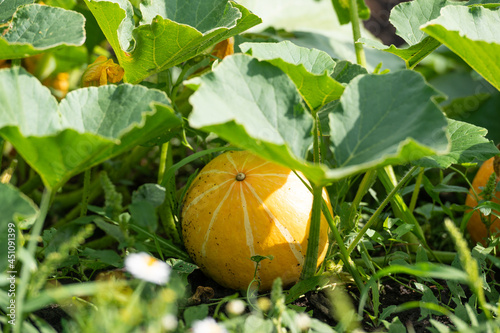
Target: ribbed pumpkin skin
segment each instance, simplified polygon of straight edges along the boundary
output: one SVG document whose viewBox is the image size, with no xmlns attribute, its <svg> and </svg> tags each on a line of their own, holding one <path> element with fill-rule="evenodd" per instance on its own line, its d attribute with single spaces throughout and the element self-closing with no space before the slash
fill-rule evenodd
<svg viewBox="0 0 500 333">
<path fill-rule="evenodd" d="M 485 239 L 489 236 L 487 230 L 481 219 L 479 212 L 475 211 L 469 221 L 467 227 L 469 233 L 474 243 L 480 242 L 481 244 L 486 245 Z M 483 190 L 478 187 L 485 187 L 489 178 L 494 171 L 494 158 L 491 158 L 482 164 L 472 182 L 472 186 L 477 194 L 480 194 Z M 500 231 L 500 220 L 493 215 L 491 215 L 492 220 L 494 221 L 490 228 L 491 232 L 494 233 Z M 475 207 L 478 203 L 474 197 L 474 196 L 469 193 L 466 199 L 466 206 Z M 492 202 L 500 203 L 500 192 L 496 192 L 495 196 L 492 198 Z M 499 181 L 499 177 L 497 175 L 497 181 Z"/>
<path fill-rule="evenodd" d="M 249 259 L 255 255 L 274 255 L 274 260 L 260 261 L 258 275 L 261 280 L 260 290 L 269 290 L 275 277 L 281 277 L 285 285 L 290 285 L 299 279 L 307 246 L 307 238 L 312 205 L 312 194 L 295 174 L 290 169 L 268 162 L 245 151 L 234 151 L 220 155 L 205 166 L 190 187 L 184 200 L 182 214 L 182 230 L 185 246 L 193 261 L 209 276 L 220 284 L 229 288 L 242 290 L 247 288 L 253 277 L 256 263 Z M 319 263 L 324 259 L 327 248 L 327 220 L 322 216 Z M 235 180 L 238 173 L 245 174 L 245 179 L 241 181 Z M 326 190 L 323 196 L 328 201 Z"/>
</svg>

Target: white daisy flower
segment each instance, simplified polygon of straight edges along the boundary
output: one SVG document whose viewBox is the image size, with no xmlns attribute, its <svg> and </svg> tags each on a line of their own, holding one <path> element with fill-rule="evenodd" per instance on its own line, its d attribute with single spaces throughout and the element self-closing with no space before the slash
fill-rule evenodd
<svg viewBox="0 0 500 333">
<path fill-rule="evenodd" d="M 178 326 L 178 321 L 176 316 L 172 314 L 167 314 L 161 319 L 163 328 L 167 330 L 168 331 L 174 331 Z"/>
<path fill-rule="evenodd" d="M 133 253 L 127 256 L 125 260 L 125 269 L 129 272 L 135 277 L 149 282 L 155 283 L 159 285 L 165 284 L 169 279 L 171 268 L 168 264 L 153 257 L 146 253 L 143 252 L 139 253 Z"/>
<path fill-rule="evenodd" d="M 196 321 L 195 321 L 192 326 L 193 333 L 228 333 L 228 332 L 225 327 L 222 326 L 217 323 L 213 318 L 209 317 L 206 318 L 202 320 Z"/>
<path fill-rule="evenodd" d="M 244 312 L 246 307 L 245 302 L 241 301 L 243 300 L 236 299 L 229 302 L 226 306 L 226 310 L 227 310 L 229 314 L 235 315 L 239 315 L 243 313 Z"/>
</svg>

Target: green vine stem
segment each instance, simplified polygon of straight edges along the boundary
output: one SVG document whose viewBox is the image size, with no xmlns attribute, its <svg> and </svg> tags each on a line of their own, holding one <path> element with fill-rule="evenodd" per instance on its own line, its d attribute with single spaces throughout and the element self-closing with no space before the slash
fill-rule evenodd
<svg viewBox="0 0 500 333">
<path fill-rule="evenodd" d="M 84 174 L 83 195 L 82 194 L 81 208 L 80 217 L 82 217 L 86 216 L 87 212 L 88 205 L 90 192 L 91 168 L 85 170 Z"/>
<path fill-rule="evenodd" d="M 158 176 L 158 184 L 166 183 L 166 199 L 159 209 L 160 220 L 166 234 L 177 244 L 181 243 L 179 232 L 177 229 L 172 208 L 176 199 L 173 197 L 176 195 L 175 182 L 174 178 L 169 182 L 164 182 L 166 172 L 173 164 L 173 160 L 171 144 L 168 141 L 161 146 L 160 162 Z"/>
<path fill-rule="evenodd" d="M 160 157 L 160 161 L 158 175 L 158 184 L 162 184 L 163 183 L 163 179 L 165 175 L 166 170 L 167 170 L 172 166 L 173 162 L 172 152 L 171 145 L 169 142 L 165 142 L 167 143 L 162 144 L 161 148 Z"/>
<path fill-rule="evenodd" d="M 308 236 L 308 242 L 304 264 L 301 274 L 301 279 L 304 280 L 314 276 L 317 266 L 320 233 L 322 202 L 322 186 L 314 184 L 312 188 L 313 200 L 312 210 Z M 320 160 L 320 150 L 319 146 L 320 142 L 319 123 L 320 125 L 317 109 L 313 113 L 314 122 L 313 133 L 313 151 L 314 163 L 319 164 Z"/>
<path fill-rule="evenodd" d="M 316 273 L 319 247 L 320 230 L 321 222 L 322 193 L 322 186 L 313 186 L 313 201 L 311 217 L 309 229 L 308 241 L 305 260 L 304 265 L 301 276 L 302 280 L 312 277 Z"/>
<path fill-rule="evenodd" d="M 363 281 L 359 273 L 356 268 L 352 266 L 353 262 L 351 261 L 343 240 L 338 230 L 336 220 L 340 217 L 333 218 L 331 214 L 327 204 L 325 200 L 321 196 L 322 202 L 321 210 L 325 217 L 335 240 L 339 248 L 341 259 L 345 265 L 349 273 L 350 273 L 359 289 L 360 291 L 364 286 Z M 313 190 L 309 185 L 301 176 L 294 171 L 297 176 L 308 189 L 312 194 Z"/>
<path fill-rule="evenodd" d="M 420 168 L 419 174 L 417 175 L 415 186 L 410 202 L 409 210 L 412 214 L 414 210 L 415 209 L 419 193 L 421 184 L 422 184 L 423 175 L 424 175 L 425 168 Z"/>
<path fill-rule="evenodd" d="M 350 227 L 354 227 L 354 218 L 358 210 L 360 202 L 371 186 L 377 175 L 377 170 L 368 170 L 365 174 L 359 186 L 355 197 L 352 203 L 351 203 L 348 221 Z"/>
<path fill-rule="evenodd" d="M 20 281 L 16 297 L 17 309 L 17 316 L 18 320 L 16 325 L 14 327 L 14 333 L 20 333 L 22 329 L 22 325 L 24 314 L 24 309 L 23 308 L 29 285 L 33 271 L 35 270 L 33 266 L 36 262 L 36 253 L 37 245 L 48 211 L 52 197 L 52 189 L 46 189 L 43 194 L 40 206 L 40 212 L 32 228 L 27 245 L 27 251 L 21 270 L 20 277 Z"/>
<path fill-rule="evenodd" d="M 366 68 L 367 67 L 366 58 L 362 43 L 357 42 L 361 37 L 361 33 L 359 16 L 358 11 L 357 0 L 350 0 L 349 2 L 350 8 L 349 13 L 350 11 L 350 17 L 352 28 L 354 44 L 356 55 L 357 63 L 362 66 Z"/>
<path fill-rule="evenodd" d="M 387 204 L 388 204 L 397 193 L 402 186 L 411 178 L 413 173 L 418 167 L 414 166 L 401 180 L 390 192 L 364 226 L 358 233 L 356 237 L 350 245 L 347 251 L 348 254 L 352 253 L 352 252 L 366 232 L 371 227 Z"/>
</svg>

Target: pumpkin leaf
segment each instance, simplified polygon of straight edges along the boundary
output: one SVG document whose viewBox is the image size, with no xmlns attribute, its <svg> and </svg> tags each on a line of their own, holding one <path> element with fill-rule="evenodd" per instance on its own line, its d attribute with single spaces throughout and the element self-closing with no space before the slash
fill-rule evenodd
<svg viewBox="0 0 500 333">
<path fill-rule="evenodd" d="M 389 21 L 396 29 L 396 34 L 403 38 L 408 45 L 416 45 L 422 42 L 428 36 L 425 32 L 420 30 L 420 26 L 421 26 L 429 21 L 438 17 L 442 8 L 454 2 L 447 0 L 414 0 L 416 1 L 400 3 L 392 9 Z"/>
<path fill-rule="evenodd" d="M 16 232 L 18 228 L 26 229 L 34 223 L 39 211 L 37 206 L 33 203 L 31 199 L 26 196 L 12 185 L 0 183 L 0 207 L 2 207 L 2 214 L 0 214 L 0 227 L 4 231 L 0 233 L 0 243 L 5 245 L 5 250 L 1 251 L 0 260 L 0 272 L 4 272 L 7 270 L 15 270 L 15 266 L 7 266 L 11 264 L 7 259 L 8 252 L 7 250 L 8 240 L 8 235 L 12 233 L 8 229 L 12 227 L 11 223 L 14 223 Z"/>
<path fill-rule="evenodd" d="M 447 130 L 449 136 L 451 140 L 451 147 L 450 152 L 444 155 L 436 156 L 427 156 L 413 163 L 423 167 L 436 167 L 444 169 L 448 167 L 452 164 L 470 163 L 476 161 L 484 161 L 498 154 L 499 153 L 493 142 L 486 139 L 487 130 L 468 123 L 450 119 L 447 120 L 449 124 Z"/>
<path fill-rule="evenodd" d="M 174 66 L 195 56 L 221 41 L 238 34 L 259 23 L 260 19 L 242 6 L 226 0 L 195 0 L 183 1 L 181 6 L 177 0 L 168 0 L 164 1 L 152 0 L 140 5 L 143 20 L 139 26 L 135 26 L 133 15 L 133 8 L 128 0 L 85 0 L 88 6 L 115 52 L 120 64 L 125 70 L 125 82 L 137 83 L 150 75 Z M 208 14 L 202 17 L 198 15 L 198 10 L 206 10 Z"/>
<path fill-rule="evenodd" d="M 5 1 L 7 0 L 3 0 L 1 1 L 0 2 L 0 24 L 3 24 L 7 22 L 11 19 L 18 7 L 25 5 L 34 3 L 34 0 L 13 0 Z"/>
<path fill-rule="evenodd" d="M 85 21 L 84 16 L 79 13 L 59 8 L 34 4 L 19 7 L 15 13 L 10 26 L 0 38 L 0 59 L 15 59 L 22 58 L 44 52 L 62 45 L 79 46 L 83 44 L 85 40 L 85 34 L 84 25 Z"/>
<path fill-rule="evenodd" d="M 164 18 L 167 18 L 178 23 L 188 25 L 203 33 L 222 26 L 230 26 L 235 24 L 236 20 L 241 17 L 240 11 L 236 7 L 227 6 L 227 0 L 203 1 L 198 0 L 192 1 L 174 1 L 153 0 L 140 3 L 140 8 L 142 15 L 142 24 L 151 24 L 154 18 L 158 15 Z M 204 16 L 199 14 L 204 12 Z"/>
<path fill-rule="evenodd" d="M 312 116 L 305 110 L 295 86 L 285 73 L 276 67 L 266 62 L 261 62 L 247 55 L 239 54 L 225 58 L 212 72 L 199 78 L 193 79 L 185 83 L 196 92 L 189 99 L 194 108 L 188 120 L 191 126 L 208 132 L 213 132 L 235 145 L 253 152 L 261 157 L 303 172 L 310 180 L 319 181 L 323 178 L 324 171 L 320 167 L 307 163 L 304 158 L 312 142 L 311 132 L 313 124 Z"/>
<path fill-rule="evenodd" d="M 389 164 L 404 163 L 425 156 L 448 152 L 448 141 L 445 130 L 448 123 L 433 99 L 440 94 L 428 85 L 420 74 L 407 70 L 385 75 L 359 75 L 350 81 L 336 106 L 329 108 L 330 135 L 338 169 L 329 169 L 324 165 L 313 165 L 304 159 L 311 145 L 312 118 L 302 107 L 299 94 L 287 76 L 277 68 L 265 62 L 261 62 L 246 55 L 235 55 L 225 59 L 211 73 L 186 82 L 195 92 L 190 99 L 193 109 L 189 121 L 192 127 L 214 133 L 235 145 L 249 150 L 266 159 L 302 172 L 312 181 L 321 184 L 373 168 Z"/>
<path fill-rule="evenodd" d="M 497 31 L 500 31 L 500 9 L 487 9 L 480 6 L 467 7 L 461 6 L 448 6 L 443 8 L 439 17 L 427 23 L 422 30 L 441 42 L 458 55 L 489 82 L 500 91 L 500 36 Z"/>
<path fill-rule="evenodd" d="M 335 179 L 351 174 L 372 168 L 390 164 L 398 164 L 418 159 L 424 156 L 444 153 L 448 152 L 448 140 L 445 130 L 447 123 L 446 119 L 433 99 L 440 94 L 427 84 L 421 74 L 409 70 L 405 70 L 384 75 L 360 75 L 353 79 L 346 88 L 338 104 L 329 115 L 330 125 L 330 138 L 337 168 L 329 170 L 327 174 L 328 178 Z"/>
<path fill-rule="evenodd" d="M 113 85 L 85 88 L 72 91 L 59 105 L 46 87 L 22 69 L 14 69 L 0 70 L 0 107 L 4 115 L 0 118 L 0 135 L 12 143 L 23 157 L 40 175 L 45 185 L 51 188 L 58 188 L 71 177 L 90 167 L 151 139 L 173 128 L 181 125 L 181 121 L 174 113 L 165 94 L 156 90 L 125 84 L 117 86 Z"/>
<path fill-rule="evenodd" d="M 296 86 L 304 100 L 313 111 L 328 103 L 339 98 L 344 90 L 343 86 L 330 76 L 332 73 L 336 64 L 334 60 L 325 52 L 315 49 L 310 49 L 298 46 L 288 41 L 277 43 L 246 43 L 239 45 L 242 51 L 250 54 L 257 59 L 267 61 L 280 69 L 287 74 Z"/>
</svg>

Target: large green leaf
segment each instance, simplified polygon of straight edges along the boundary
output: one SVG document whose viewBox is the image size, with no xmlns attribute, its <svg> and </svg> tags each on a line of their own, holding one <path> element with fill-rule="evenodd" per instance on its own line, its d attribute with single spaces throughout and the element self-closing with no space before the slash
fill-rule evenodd
<svg viewBox="0 0 500 333">
<path fill-rule="evenodd" d="M 8 248 L 8 240 L 14 241 L 19 247 L 17 230 L 21 227 L 25 228 L 33 223 L 38 213 L 38 209 L 33 202 L 16 188 L 8 184 L 4 184 L 0 183 L 0 207 L 2 207 L 2 214 L 0 214 L 0 227 L 2 231 L 0 234 L 0 244 L 5 247 L 0 253 L 0 273 L 10 270 L 15 271 L 15 262 L 7 262 Z M 8 265 L 14 263 L 14 267 L 8 267 Z M 10 226 L 9 223 L 14 223 L 15 227 Z M 14 237 L 8 238 L 11 233 Z M 18 253 L 15 249 L 14 253 Z M 9 228 L 14 229 L 9 231 Z"/>
<path fill-rule="evenodd" d="M 488 133 L 486 129 L 469 124 L 469 123 L 448 119 L 449 125 L 447 129 L 448 134 L 451 140 L 451 149 L 449 153 L 441 156 L 429 156 L 414 162 L 414 164 L 425 167 L 433 167 L 446 168 L 453 164 L 468 163 L 476 161 L 484 161 L 498 154 L 499 152 L 494 143 L 483 137 Z"/>
<path fill-rule="evenodd" d="M 443 8 L 439 17 L 425 25 L 422 30 L 430 35 L 444 44 L 463 59 L 475 70 L 500 91 L 500 33 L 500 9 L 487 9 L 480 6 L 467 7 L 459 6 L 448 6 Z"/>
<path fill-rule="evenodd" d="M 240 12 L 237 8 L 228 6 L 228 0 L 214 0 L 210 1 L 204 0 L 176 1 L 154 0 L 141 2 L 140 7 L 142 15 L 142 24 L 151 24 L 154 18 L 159 15 L 164 18 L 183 24 L 188 25 L 203 33 L 210 31 L 219 27 L 224 27 L 234 25 L 241 16 Z"/>
<path fill-rule="evenodd" d="M 401 3 L 395 6 L 391 12 L 390 19 L 391 24 L 396 28 L 396 34 L 405 40 L 408 45 L 412 46 L 422 42 L 427 37 L 426 33 L 420 30 L 420 26 L 433 19 L 437 18 L 440 14 L 440 10 L 444 7 L 452 3 L 450 0 L 415 0 L 414 1 Z"/>
<path fill-rule="evenodd" d="M 41 83 L 23 70 L 9 69 L 0 71 L 0 107 L 2 114 L 0 121 L 0 135 L 12 143 L 28 163 L 40 174 L 45 185 L 52 188 L 60 186 L 72 176 L 127 150 L 138 144 L 148 141 L 181 124 L 180 120 L 174 113 L 165 94 L 156 90 L 125 84 L 117 86 L 113 85 L 80 89 L 72 92 L 58 105 L 55 99 Z"/>
<path fill-rule="evenodd" d="M 304 100 L 312 110 L 318 109 L 322 106 L 334 100 L 339 98 L 344 90 L 344 87 L 330 76 L 334 70 L 335 62 L 327 53 L 316 49 L 311 49 L 300 47 L 288 41 L 278 43 L 245 43 L 239 46 L 242 52 L 248 52 L 254 57 L 260 60 L 265 60 L 279 68 L 289 76 L 296 86 Z"/>
<path fill-rule="evenodd" d="M 0 59 L 17 59 L 44 52 L 50 49 L 65 45 L 78 46 L 83 44 L 85 40 L 85 32 L 84 28 L 85 20 L 82 14 L 60 8 L 31 4 L 19 8 L 15 13 L 11 23 L 5 34 L 0 37 Z"/>
<path fill-rule="evenodd" d="M 260 23 L 260 19 L 238 4 L 224 0 L 188 0 L 184 1 L 172 0 L 152 0 L 141 4 L 143 20 L 139 26 L 135 27 L 132 4 L 127 0 L 85 0 L 115 52 L 120 64 L 125 70 L 125 82 L 136 83 L 149 76 L 185 61 L 199 54 L 209 47 L 223 40 L 240 33 L 256 24 Z"/>
<path fill-rule="evenodd" d="M 35 1 L 33 0 L 0 0 L 0 24 L 3 24 L 10 20 L 14 14 L 18 7 L 22 6 L 23 5 L 31 4 Z"/>
<path fill-rule="evenodd" d="M 330 134 L 338 169 L 329 169 L 324 165 L 313 165 L 305 161 L 305 156 L 311 145 L 312 118 L 302 107 L 299 94 L 288 77 L 276 67 L 245 55 L 237 55 L 227 58 L 209 74 L 190 81 L 187 85 L 196 90 L 190 99 L 193 109 L 189 119 L 190 126 L 214 133 L 237 146 L 247 149 L 267 159 L 300 171 L 316 184 L 322 184 L 373 168 L 389 164 L 402 163 L 430 155 L 447 152 L 448 140 L 445 131 L 447 121 L 433 99 L 439 93 L 425 83 L 421 75 L 413 71 L 404 71 L 386 75 L 359 75 L 350 81 L 338 104 L 330 114 Z"/>
<path fill-rule="evenodd" d="M 311 133 L 313 124 L 312 116 L 305 110 L 296 88 L 289 78 L 279 69 L 266 62 L 261 62 L 249 56 L 240 54 L 225 58 L 212 72 L 200 78 L 189 81 L 188 85 L 197 91 L 189 99 L 194 108 L 188 120 L 192 127 L 213 132 L 237 146 L 250 150 L 262 157 L 304 172 L 312 180 L 320 182 L 324 176 L 324 170 L 306 163 L 304 159 L 312 141 Z"/>
<path fill-rule="evenodd" d="M 371 168 L 389 164 L 398 164 L 418 159 L 424 156 L 444 153 L 448 152 L 448 140 L 445 130 L 447 123 L 446 119 L 434 100 L 439 93 L 427 84 L 421 74 L 408 70 L 405 70 L 385 75 L 360 75 L 353 79 L 347 87 L 337 106 L 330 115 L 331 140 L 334 152 L 337 168 L 328 172 L 328 178 L 338 178 L 346 174 L 350 174 Z"/>
</svg>

